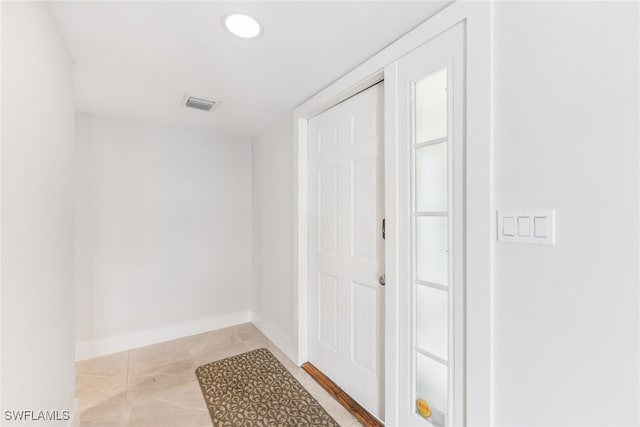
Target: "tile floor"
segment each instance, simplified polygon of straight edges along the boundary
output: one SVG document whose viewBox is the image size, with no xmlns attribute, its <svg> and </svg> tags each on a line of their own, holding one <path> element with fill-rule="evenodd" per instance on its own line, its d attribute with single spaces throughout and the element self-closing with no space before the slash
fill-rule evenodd
<svg viewBox="0 0 640 427">
<path fill-rule="evenodd" d="M 252 324 L 248 323 L 232 327 L 83 361 L 76 363 L 76 387 L 82 427 L 213 427 L 194 372 L 200 365 L 262 347 L 268 348 L 341 426 L 357 427 L 361 424 L 309 376 L 289 359 Z"/>
</svg>

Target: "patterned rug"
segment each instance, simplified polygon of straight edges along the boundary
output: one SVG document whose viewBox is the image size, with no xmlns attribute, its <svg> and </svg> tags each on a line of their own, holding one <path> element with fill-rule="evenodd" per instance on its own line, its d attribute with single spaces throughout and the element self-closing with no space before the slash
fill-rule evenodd
<svg viewBox="0 0 640 427">
<path fill-rule="evenodd" d="M 262 348 L 201 366 L 196 369 L 196 374 L 214 426 L 223 427 L 300 426 L 320 426 L 339 427 L 336 422 L 272 354 L 269 350 Z"/>
</svg>

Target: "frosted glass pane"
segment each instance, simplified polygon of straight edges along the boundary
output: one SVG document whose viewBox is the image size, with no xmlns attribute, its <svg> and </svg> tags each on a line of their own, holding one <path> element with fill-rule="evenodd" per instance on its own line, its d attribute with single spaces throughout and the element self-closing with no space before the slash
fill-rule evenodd
<svg viewBox="0 0 640 427">
<path fill-rule="evenodd" d="M 428 217 L 422 216 L 416 218 L 416 275 L 417 279 L 443 285 L 448 285 L 448 236 L 447 217 Z"/>
<path fill-rule="evenodd" d="M 448 292 L 440 289 L 436 289 L 425 286 L 416 285 L 416 343 L 418 347 L 442 358 L 446 360 L 448 353 Z"/>
<path fill-rule="evenodd" d="M 447 194 L 448 187 L 447 183 L 448 179 L 447 172 L 447 142 L 437 144 L 420 148 L 416 150 L 416 210 L 423 212 L 447 211 Z"/>
<path fill-rule="evenodd" d="M 415 112 L 416 134 L 416 143 L 424 142 L 447 136 L 447 72 L 446 68 L 429 75 L 415 84 Z"/>
<path fill-rule="evenodd" d="M 448 410 L 448 371 L 446 366 L 427 357 L 419 353 L 416 353 L 416 399 L 424 399 L 432 409 L 432 419 L 436 413 L 446 414 Z M 443 425 L 444 421 L 434 419 L 439 425 Z"/>
</svg>

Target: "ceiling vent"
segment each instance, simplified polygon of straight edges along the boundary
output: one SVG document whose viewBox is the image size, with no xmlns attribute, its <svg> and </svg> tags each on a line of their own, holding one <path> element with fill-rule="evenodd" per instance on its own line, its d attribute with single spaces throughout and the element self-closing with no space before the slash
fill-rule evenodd
<svg viewBox="0 0 640 427">
<path fill-rule="evenodd" d="M 187 107 L 204 111 L 212 111 L 216 105 L 216 102 L 204 99 L 193 97 L 188 97 L 185 103 L 186 107 Z"/>
</svg>

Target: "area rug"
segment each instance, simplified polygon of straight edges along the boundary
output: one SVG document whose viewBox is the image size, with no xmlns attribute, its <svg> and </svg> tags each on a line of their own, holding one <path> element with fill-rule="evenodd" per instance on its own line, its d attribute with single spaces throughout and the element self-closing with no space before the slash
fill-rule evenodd
<svg viewBox="0 0 640 427">
<path fill-rule="evenodd" d="M 268 349 L 262 348 L 201 366 L 196 369 L 196 374 L 214 426 L 219 427 L 303 426 L 320 426 L 339 427 L 337 423 L 272 354 Z"/>
</svg>

